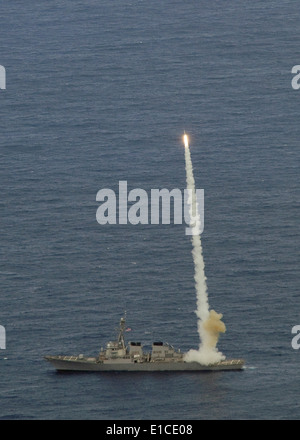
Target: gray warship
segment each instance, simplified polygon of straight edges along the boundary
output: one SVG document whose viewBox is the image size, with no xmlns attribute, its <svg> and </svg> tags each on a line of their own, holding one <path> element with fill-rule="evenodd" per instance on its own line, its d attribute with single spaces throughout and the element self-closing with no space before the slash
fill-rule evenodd
<svg viewBox="0 0 300 440">
<path fill-rule="evenodd" d="M 124 336 L 126 329 L 126 318 L 122 317 L 120 321 L 117 340 L 106 343 L 106 349 L 102 349 L 97 357 L 86 357 L 81 354 L 77 356 L 68 356 L 62 355 L 52 356 L 50 355 L 43 357 L 54 366 L 57 371 L 90 372 L 145 372 L 170 371 L 175 372 L 198 371 L 242 370 L 244 366 L 244 359 L 239 359 L 223 360 L 213 364 L 207 365 L 203 365 L 197 362 L 185 362 L 184 355 L 180 350 L 175 350 L 173 346 L 162 342 L 153 342 L 151 352 L 145 353 L 140 342 L 129 342 L 127 347 Z"/>
</svg>

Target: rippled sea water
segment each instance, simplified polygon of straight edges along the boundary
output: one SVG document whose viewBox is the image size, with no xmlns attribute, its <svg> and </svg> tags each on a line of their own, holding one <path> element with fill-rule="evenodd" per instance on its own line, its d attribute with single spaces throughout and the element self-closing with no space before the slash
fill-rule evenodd
<svg viewBox="0 0 300 440">
<path fill-rule="evenodd" d="M 7 348 L 0 351 L 0 419 L 202 420 L 207 419 L 298 419 L 300 415 L 299 397 L 299 352 L 291 347 L 292 327 L 300 323 L 299 270 L 299 91 L 291 89 L 291 68 L 299 63 L 299 9 L 293 0 L 215 2 L 167 0 L 163 2 L 140 0 L 45 2 L 28 0 L 25 6 L 21 1 L 9 2 L 2 8 L 0 64 L 6 67 L 7 89 L 0 91 L 1 134 L 0 139 L 1 230 L 0 267 L 0 324 L 6 328 Z M 170 374 L 57 374 L 43 359 L 44 354 L 96 354 L 112 336 L 125 309 L 131 338 L 149 345 L 153 339 L 164 340 L 185 351 L 198 346 L 195 293 L 190 238 L 185 235 L 185 225 L 98 225 L 96 194 L 102 188 L 118 189 L 119 181 L 127 180 L 129 189 L 185 188 L 184 152 L 181 138 L 184 128 L 189 134 L 196 186 L 205 190 L 205 226 L 202 239 L 210 306 L 223 314 L 228 331 L 219 340 L 219 349 L 228 357 L 243 357 L 247 367 L 241 372 Z"/>
</svg>

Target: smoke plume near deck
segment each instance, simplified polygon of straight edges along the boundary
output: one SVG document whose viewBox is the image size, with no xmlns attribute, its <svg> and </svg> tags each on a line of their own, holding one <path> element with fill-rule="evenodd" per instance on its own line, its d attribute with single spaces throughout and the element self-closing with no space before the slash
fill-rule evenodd
<svg viewBox="0 0 300 440">
<path fill-rule="evenodd" d="M 223 315 L 209 309 L 204 259 L 203 260 L 202 246 L 200 236 L 200 229 L 201 223 L 196 196 L 195 183 L 191 158 L 187 135 L 184 135 L 186 175 L 187 187 L 189 195 L 188 201 L 190 218 L 190 228 L 192 228 L 192 252 L 195 269 L 195 283 L 197 303 L 197 307 L 196 314 L 198 318 L 198 331 L 200 339 L 199 350 L 190 350 L 185 356 L 186 362 L 197 362 L 206 365 L 225 359 L 225 356 L 217 350 L 217 345 L 220 333 L 224 333 L 226 330 L 225 324 L 221 320 Z"/>
</svg>

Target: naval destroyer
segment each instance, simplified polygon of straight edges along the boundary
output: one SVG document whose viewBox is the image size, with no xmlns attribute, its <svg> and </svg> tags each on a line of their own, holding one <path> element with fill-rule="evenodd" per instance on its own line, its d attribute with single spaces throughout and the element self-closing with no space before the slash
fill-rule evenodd
<svg viewBox="0 0 300 440">
<path fill-rule="evenodd" d="M 97 357 L 86 357 L 81 354 L 77 356 L 69 356 L 61 355 L 53 356 L 49 355 L 44 358 L 53 365 L 58 371 L 123 372 L 145 372 L 168 371 L 180 372 L 191 371 L 209 371 L 232 370 L 239 370 L 243 369 L 244 363 L 244 359 L 238 359 L 224 360 L 208 365 L 203 365 L 197 362 L 185 362 L 184 355 L 180 350 L 175 350 L 173 346 L 162 342 L 153 342 L 152 347 L 152 351 L 147 353 L 143 351 L 143 348 L 140 342 L 130 342 L 126 346 L 124 335 L 126 328 L 126 320 L 123 316 L 120 321 L 117 340 L 106 343 L 106 349 L 102 349 Z"/>
</svg>

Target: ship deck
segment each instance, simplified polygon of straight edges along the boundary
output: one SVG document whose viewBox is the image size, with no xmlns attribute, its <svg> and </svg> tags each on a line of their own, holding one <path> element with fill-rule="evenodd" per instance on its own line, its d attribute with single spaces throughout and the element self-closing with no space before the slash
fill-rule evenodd
<svg viewBox="0 0 300 440">
<path fill-rule="evenodd" d="M 96 358 L 87 358 L 80 356 L 46 356 L 45 359 L 53 365 L 58 371 L 98 371 L 103 372 L 107 371 L 114 372 L 137 371 L 141 372 L 162 371 L 210 371 L 233 370 L 241 370 L 244 366 L 244 359 L 233 359 L 225 360 L 209 365 L 203 365 L 196 362 L 186 362 L 182 360 L 166 361 L 153 361 L 135 362 L 130 359 L 123 359 L 100 361 Z"/>
</svg>

